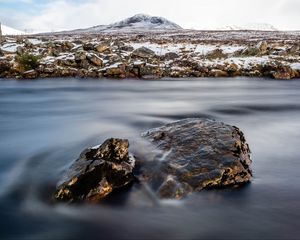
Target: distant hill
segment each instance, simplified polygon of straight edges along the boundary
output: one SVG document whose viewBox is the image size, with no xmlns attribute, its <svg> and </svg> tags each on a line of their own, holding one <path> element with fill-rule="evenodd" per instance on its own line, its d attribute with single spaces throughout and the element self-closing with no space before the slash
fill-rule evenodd
<svg viewBox="0 0 300 240">
<path fill-rule="evenodd" d="M 73 33 L 87 33 L 108 32 L 112 32 L 119 31 L 123 32 L 138 31 L 144 31 L 165 30 L 165 31 L 172 30 L 177 30 L 182 29 L 180 26 L 162 17 L 150 16 L 151 15 L 142 14 L 138 14 L 131 17 L 115 23 L 107 25 L 100 25 L 89 28 L 84 29 L 80 29 L 69 31 L 66 32 Z"/>
<path fill-rule="evenodd" d="M 21 35 L 26 33 L 19 30 L 12 28 L 2 24 L 1 27 L 3 36 L 4 35 Z"/>
<path fill-rule="evenodd" d="M 264 31 L 279 31 L 273 25 L 265 23 L 248 23 L 250 24 L 242 25 L 243 26 L 233 25 L 226 26 L 219 28 L 216 29 L 218 30 L 247 30 Z"/>
</svg>

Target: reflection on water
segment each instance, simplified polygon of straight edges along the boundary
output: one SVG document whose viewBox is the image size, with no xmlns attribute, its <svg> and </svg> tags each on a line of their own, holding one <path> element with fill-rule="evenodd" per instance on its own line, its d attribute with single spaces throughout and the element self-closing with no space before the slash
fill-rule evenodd
<svg viewBox="0 0 300 240">
<path fill-rule="evenodd" d="M 0 239 L 84 239 L 128 238 L 167 239 L 225 239 L 298 239 L 300 232 L 300 200 L 299 171 L 300 163 L 298 151 L 300 144 L 300 81 L 276 81 L 260 79 L 237 79 L 217 79 L 157 81 L 120 80 L 86 80 L 64 79 L 33 81 L 0 81 L 0 88 L 0 230 Z M 62 173 L 85 147 L 98 144 L 109 137 L 124 137 L 130 139 L 132 151 L 141 151 L 139 144 L 139 134 L 143 131 L 170 121 L 187 117 L 210 117 L 240 127 L 244 132 L 252 150 L 253 168 L 255 176 L 253 183 L 243 188 L 206 191 L 192 195 L 182 201 L 159 201 L 143 186 L 134 186 L 125 192 L 119 192 L 99 206 L 73 206 L 53 205 L 51 195 L 57 181 Z"/>
</svg>

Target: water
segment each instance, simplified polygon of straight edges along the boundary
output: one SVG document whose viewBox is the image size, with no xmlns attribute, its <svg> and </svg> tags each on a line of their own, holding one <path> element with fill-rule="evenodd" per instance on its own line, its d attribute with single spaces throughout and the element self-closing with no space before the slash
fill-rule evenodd
<svg viewBox="0 0 300 240">
<path fill-rule="evenodd" d="M 233 79 L 169 80 L 150 81 L 128 80 L 91 80 L 59 79 L 32 81 L 0 81 L 0 239 L 6 239 L 137 239 L 299 239 L 300 229 L 300 190 L 299 179 L 300 161 L 299 157 L 300 135 L 300 81 L 278 81 L 259 79 L 237 78 Z M 243 188 L 206 191 L 194 194 L 181 201 L 159 201 L 150 197 L 141 186 L 135 186 L 124 193 L 120 193 L 102 204 L 94 206 L 74 206 L 54 205 L 51 199 L 51 195 L 62 173 L 85 147 L 99 144 L 108 137 L 125 137 L 130 139 L 132 152 L 138 149 L 139 135 L 142 131 L 168 122 L 187 117 L 210 117 L 240 127 L 245 134 L 252 151 L 254 179 L 251 184 Z"/>
</svg>

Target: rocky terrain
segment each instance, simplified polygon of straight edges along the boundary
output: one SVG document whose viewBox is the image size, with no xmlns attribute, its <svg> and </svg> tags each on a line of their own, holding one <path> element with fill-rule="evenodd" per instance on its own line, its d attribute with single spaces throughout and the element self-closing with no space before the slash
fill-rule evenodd
<svg viewBox="0 0 300 240">
<path fill-rule="evenodd" d="M 138 31 L 124 32 L 120 31 L 92 33 L 67 33 L 14 36 L 5 36 L 1 37 L 0 58 L 0 78 L 24 78 L 28 79 L 54 77 L 128 78 L 197 77 L 233 77 L 238 76 L 261 77 L 269 77 L 279 79 L 300 78 L 300 32 L 256 31 L 196 31 L 175 29 L 177 30 L 142 32 Z"/>
</svg>

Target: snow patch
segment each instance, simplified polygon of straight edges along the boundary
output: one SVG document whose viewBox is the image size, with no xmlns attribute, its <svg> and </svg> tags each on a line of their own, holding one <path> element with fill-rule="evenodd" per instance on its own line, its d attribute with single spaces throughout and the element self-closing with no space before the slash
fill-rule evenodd
<svg viewBox="0 0 300 240">
<path fill-rule="evenodd" d="M 295 70 L 299 70 L 300 72 L 300 63 L 293 63 L 289 65 L 291 66 L 290 67 Z"/>
</svg>

